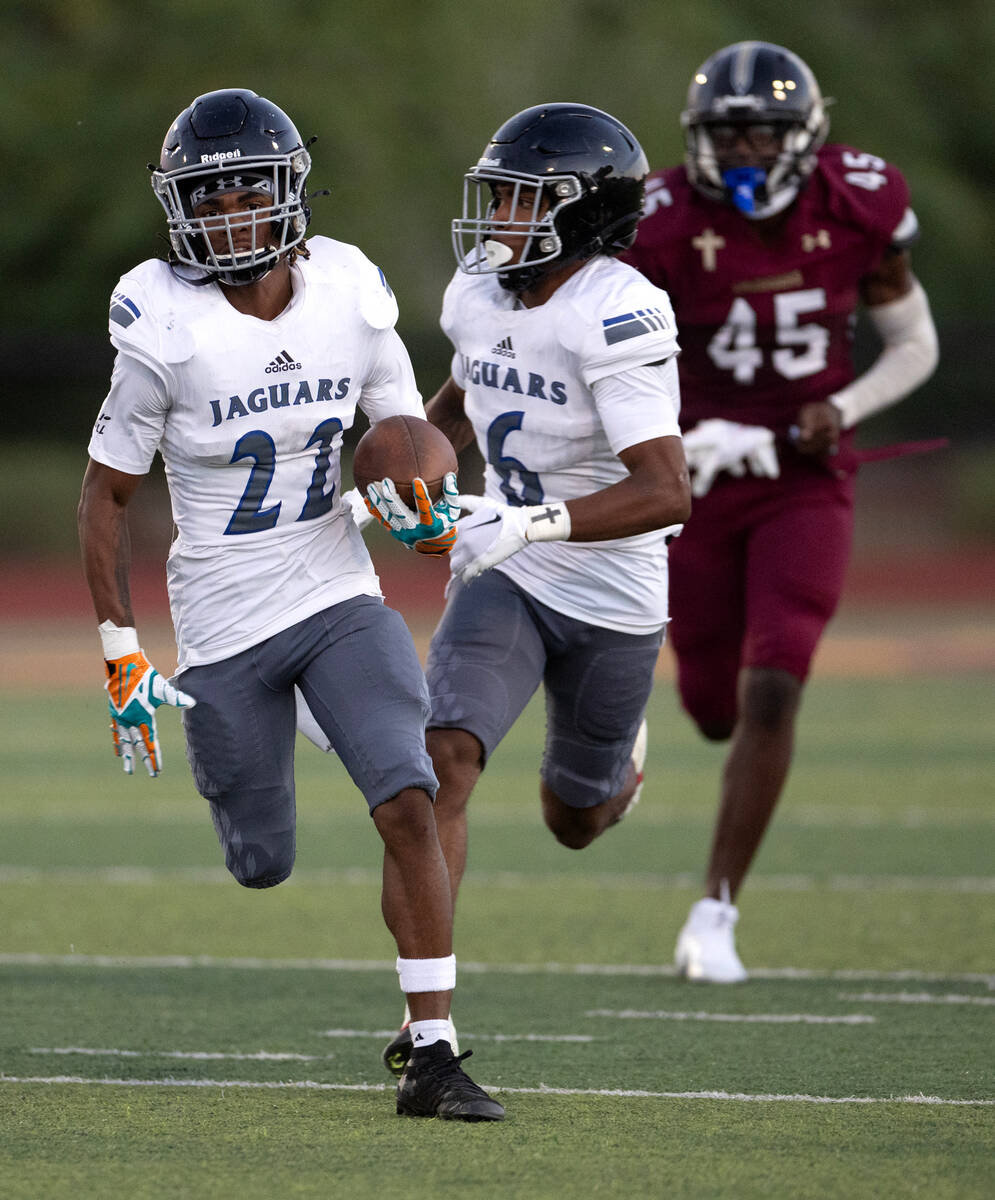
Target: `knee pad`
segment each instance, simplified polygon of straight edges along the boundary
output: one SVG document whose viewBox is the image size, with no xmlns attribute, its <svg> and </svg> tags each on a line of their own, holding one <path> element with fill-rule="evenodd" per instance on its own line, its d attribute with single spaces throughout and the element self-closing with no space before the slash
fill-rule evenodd
<svg viewBox="0 0 995 1200">
<path fill-rule="evenodd" d="M 226 867 L 239 884 L 249 889 L 264 889 L 276 886 L 286 880 L 291 875 L 295 856 L 292 842 L 288 852 L 271 853 L 271 849 L 255 845 L 226 846 Z"/>
<path fill-rule="evenodd" d="M 597 806 L 609 800 L 620 791 L 623 784 L 628 763 L 628 758 L 609 757 L 605 755 L 591 754 L 584 762 L 577 754 L 570 766 L 555 761 L 548 752 L 544 757 L 540 770 L 540 779 L 568 808 L 583 809 Z M 571 746 L 571 753 L 576 754 L 578 743 Z M 550 826 L 551 830 L 559 838 L 557 831 Z"/>
<path fill-rule="evenodd" d="M 260 878 L 243 878 L 233 871 L 234 878 L 243 886 L 250 889 L 258 890 L 267 889 L 276 886 L 284 881 L 289 877 L 290 871 L 285 874 L 278 877 L 268 876 Z"/>
<path fill-rule="evenodd" d="M 248 888 L 261 889 L 275 886 L 288 878 L 293 868 L 296 850 L 296 831 L 293 825 L 289 828 L 266 828 L 266 821 L 254 820 L 233 821 L 229 812 L 216 802 L 211 802 L 212 818 L 219 841 L 224 850 L 226 867 L 239 884 Z"/>
</svg>

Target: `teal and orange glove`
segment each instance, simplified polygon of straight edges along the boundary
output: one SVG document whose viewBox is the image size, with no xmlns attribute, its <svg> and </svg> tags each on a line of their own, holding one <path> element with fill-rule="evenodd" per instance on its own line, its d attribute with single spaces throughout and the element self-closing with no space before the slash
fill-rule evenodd
<svg viewBox="0 0 995 1200">
<path fill-rule="evenodd" d="M 131 627 L 118 627 L 108 620 L 99 626 L 104 651 L 112 735 L 115 753 L 122 760 L 125 774 L 133 775 L 136 755 L 141 757 L 150 776 L 155 777 L 161 772 L 162 758 L 155 720 L 155 710 L 164 704 L 183 709 L 195 706 L 194 698 L 176 688 L 151 665 L 138 645 L 137 631 Z"/>
<path fill-rule="evenodd" d="M 460 514 L 460 510 L 455 472 L 448 472 L 443 479 L 442 496 L 433 506 L 423 479 L 415 478 L 411 483 L 416 509 L 414 513 L 398 495 L 394 482 L 389 477 L 367 487 L 366 504 L 370 512 L 398 541 L 420 553 L 432 555 L 447 555 L 457 540 L 456 522 Z"/>
</svg>

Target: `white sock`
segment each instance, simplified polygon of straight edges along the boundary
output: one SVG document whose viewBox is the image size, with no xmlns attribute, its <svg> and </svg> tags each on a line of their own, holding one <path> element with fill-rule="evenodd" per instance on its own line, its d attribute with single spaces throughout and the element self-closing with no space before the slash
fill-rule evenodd
<svg viewBox="0 0 995 1200">
<path fill-rule="evenodd" d="M 449 1042 L 451 1026 L 449 1019 L 432 1019 L 420 1021 L 411 1021 L 409 1027 L 413 1045 L 413 1050 L 423 1049 L 439 1041 Z"/>
</svg>

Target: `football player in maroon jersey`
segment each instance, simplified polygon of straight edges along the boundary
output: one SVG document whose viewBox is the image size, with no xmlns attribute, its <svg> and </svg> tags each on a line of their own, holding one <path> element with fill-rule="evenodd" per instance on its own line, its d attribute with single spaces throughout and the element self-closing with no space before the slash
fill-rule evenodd
<svg viewBox="0 0 995 1200">
<path fill-rule="evenodd" d="M 729 983 L 747 978 L 734 943 L 735 899 L 783 788 L 791 760 L 796 716 L 813 653 L 840 596 L 851 543 L 855 423 L 908 394 L 932 373 L 939 355 L 926 295 L 910 270 L 908 248 L 919 232 L 902 174 L 873 154 L 826 142 L 828 123 L 819 86 L 807 65 L 789 50 L 764 42 L 740 42 L 716 52 L 694 74 L 683 119 L 687 149 L 685 165 L 652 173 L 648 180 L 646 213 L 628 260 L 671 295 L 680 331 L 681 422 L 695 500 L 691 520 L 671 547 L 671 630 L 681 701 L 706 739 L 731 740 L 703 898 L 694 905 L 677 941 L 676 963 L 688 978 Z M 882 341 L 880 356 L 856 379 L 851 357 L 854 313 L 861 302 Z"/>
</svg>

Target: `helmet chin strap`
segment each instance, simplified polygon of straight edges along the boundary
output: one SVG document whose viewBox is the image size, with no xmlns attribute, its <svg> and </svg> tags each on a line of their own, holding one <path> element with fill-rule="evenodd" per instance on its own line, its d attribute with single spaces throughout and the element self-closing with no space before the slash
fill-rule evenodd
<svg viewBox="0 0 995 1200">
<path fill-rule="evenodd" d="M 265 268 L 259 275 L 253 274 L 253 268 L 249 267 L 240 270 L 236 268 L 223 268 L 219 270 L 209 270 L 206 266 L 195 268 L 189 264 L 171 261 L 169 265 L 174 272 L 187 283 L 199 287 L 219 283 L 234 287 L 244 286 L 259 282 L 274 270 L 280 260 L 265 264 Z M 195 270 L 204 272 L 197 276 L 189 274 Z M 237 278 L 240 273 L 243 278 Z"/>
<path fill-rule="evenodd" d="M 517 294 L 532 289 L 546 274 L 577 262 L 593 258 L 610 246 L 617 233 L 641 215 L 637 212 L 627 214 L 617 219 L 603 229 L 586 243 L 569 254 L 540 265 L 523 264 L 509 271 L 499 273 L 498 280 L 502 287 Z M 491 245 L 508 252 L 494 265 L 502 266 L 514 252 L 501 243 L 486 241 L 483 247 L 491 263 Z"/>
<path fill-rule="evenodd" d="M 591 242 L 569 254 L 541 264 L 533 265 L 528 263 L 498 274 L 498 280 L 502 287 L 519 295 L 523 292 L 532 290 L 548 275 L 554 271 L 560 270 L 578 261 L 586 261 L 596 256 L 603 249 L 604 243 L 602 237 L 596 237 Z"/>
</svg>

